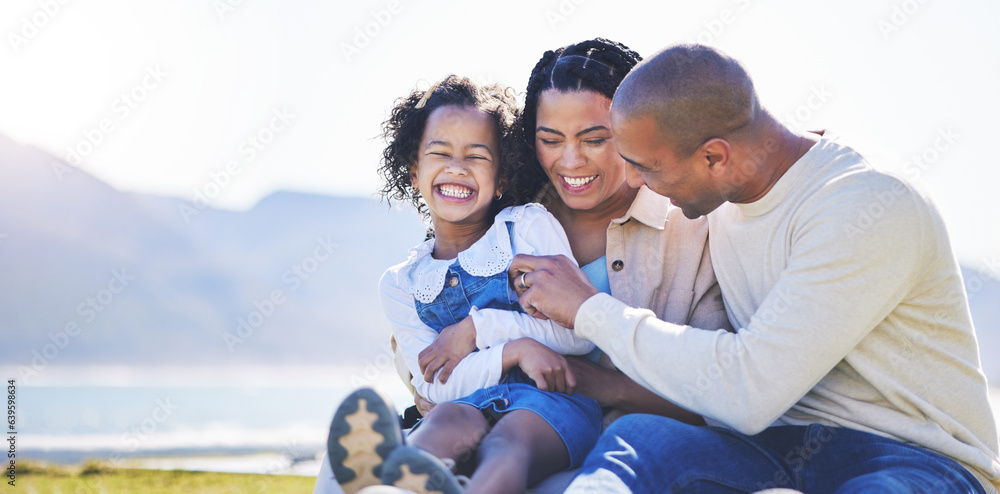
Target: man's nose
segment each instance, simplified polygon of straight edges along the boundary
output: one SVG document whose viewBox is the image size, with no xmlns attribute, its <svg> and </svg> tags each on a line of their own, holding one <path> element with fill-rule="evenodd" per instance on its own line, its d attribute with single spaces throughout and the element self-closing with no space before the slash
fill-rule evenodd
<svg viewBox="0 0 1000 494">
<path fill-rule="evenodd" d="M 635 166 L 630 163 L 626 163 L 626 180 L 629 186 L 633 188 L 637 188 L 646 183 L 645 182 L 641 175 L 635 167 Z"/>
</svg>

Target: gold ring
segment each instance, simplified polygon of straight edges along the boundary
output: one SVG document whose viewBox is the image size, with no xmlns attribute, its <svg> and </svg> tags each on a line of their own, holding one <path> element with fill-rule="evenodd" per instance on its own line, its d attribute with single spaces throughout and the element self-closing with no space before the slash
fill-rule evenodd
<svg viewBox="0 0 1000 494">
<path fill-rule="evenodd" d="M 526 273 L 522 273 L 522 274 L 519 279 L 518 284 L 518 288 L 526 290 L 530 287 L 525 283 L 525 277 Z"/>
</svg>

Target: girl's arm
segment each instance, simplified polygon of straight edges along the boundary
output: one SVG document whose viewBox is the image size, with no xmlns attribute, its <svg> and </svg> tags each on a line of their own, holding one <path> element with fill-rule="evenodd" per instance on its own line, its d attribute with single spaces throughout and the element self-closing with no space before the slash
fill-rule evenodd
<svg viewBox="0 0 1000 494">
<path fill-rule="evenodd" d="M 463 397 L 481 388 L 498 384 L 503 374 L 503 344 L 472 354 L 461 360 L 455 368 L 455 375 L 445 383 L 435 380 L 428 382 L 424 378 L 418 362 L 418 354 L 436 338 L 437 333 L 419 319 L 414 305 L 413 296 L 403 290 L 396 284 L 393 273 L 387 272 L 380 281 L 380 295 L 384 311 L 389 321 L 398 346 L 412 377 L 411 382 L 417 393 L 433 403 L 448 401 Z"/>
<path fill-rule="evenodd" d="M 541 320 L 520 312 L 491 309 L 483 309 L 471 311 L 476 337 L 476 347 L 481 348 L 489 348 L 503 342 L 510 341 L 525 337 L 533 338 L 561 354 L 585 354 L 594 349 L 593 343 L 577 337 L 574 332 L 547 320 Z M 567 236 L 556 218 L 538 205 L 527 205 L 520 220 L 515 223 L 512 241 L 513 254 L 545 255 L 563 255 L 575 262 Z"/>
<path fill-rule="evenodd" d="M 424 348 L 418 356 L 418 362 L 425 379 L 429 380 L 436 374 L 441 383 L 446 383 L 459 362 L 465 357 L 479 348 L 486 350 L 510 341 L 524 338 L 533 339 L 558 354 L 569 355 L 584 355 L 596 348 L 593 343 L 574 336 L 572 332 L 549 321 L 543 321 L 519 312 L 494 309 L 474 310 L 470 315 L 457 324 L 444 328 L 434 341 Z M 492 329 L 478 334 L 476 327 L 484 327 Z M 488 317 L 487 321 L 476 322 L 479 317 Z M 485 339 L 478 336 L 485 335 Z"/>
<path fill-rule="evenodd" d="M 457 324 L 444 328 L 441 333 L 419 356 L 420 367 L 425 376 L 438 375 L 442 383 L 447 381 L 459 362 L 477 348 L 488 349 L 504 343 L 522 338 L 532 338 L 560 354 L 580 355 L 588 353 L 595 348 L 595 344 L 577 337 L 573 332 L 550 321 L 544 321 L 519 312 L 494 309 L 474 309 L 469 317 Z M 511 240 L 513 254 L 550 255 L 564 255 L 570 259 L 574 259 L 565 233 L 558 221 L 540 206 L 530 205 L 524 207 L 522 215 L 515 223 Z"/>
<path fill-rule="evenodd" d="M 577 337 L 572 331 L 562 327 L 549 320 L 541 320 L 520 312 L 492 309 L 472 310 L 470 314 L 473 323 L 466 330 L 471 331 L 476 347 L 482 349 L 489 348 L 504 342 L 526 337 L 533 338 L 558 353 L 568 355 L 585 355 L 596 347 L 592 342 Z M 480 332 L 479 328 L 489 328 Z"/>
</svg>

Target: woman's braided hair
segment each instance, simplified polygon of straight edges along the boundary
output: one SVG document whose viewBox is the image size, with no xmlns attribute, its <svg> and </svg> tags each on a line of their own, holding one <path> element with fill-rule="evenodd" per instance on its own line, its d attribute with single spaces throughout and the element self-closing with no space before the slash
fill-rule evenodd
<svg viewBox="0 0 1000 494">
<path fill-rule="evenodd" d="M 511 89 L 496 84 L 480 86 L 465 77 L 450 75 L 431 88 L 431 95 L 425 95 L 426 91 L 414 90 L 406 97 L 398 99 L 389 116 L 382 126 L 382 137 L 387 141 L 377 173 L 385 180 L 379 194 L 390 203 L 394 200 L 411 203 L 426 220 L 430 217 L 426 205 L 422 203 L 419 190 L 412 187 L 410 176 L 411 169 L 416 164 L 420 144 L 428 118 L 436 109 L 447 106 L 455 106 L 475 108 L 490 116 L 497 130 L 499 146 L 497 161 L 498 167 L 498 186 L 504 193 L 501 199 L 493 201 L 490 212 L 494 215 L 504 207 L 514 203 L 516 194 L 511 194 L 509 183 L 514 169 L 521 168 L 517 163 L 521 155 L 519 149 L 521 140 L 517 123 L 520 115 L 520 109 L 515 92 Z M 423 100 L 424 105 L 418 105 Z"/>
<path fill-rule="evenodd" d="M 545 52 L 532 71 L 526 90 L 525 105 L 521 119 L 520 132 L 523 138 L 521 151 L 524 155 L 520 161 L 524 164 L 516 175 L 517 181 L 511 186 L 523 191 L 524 196 L 533 197 L 548 183 L 548 179 L 537 160 L 535 145 L 535 131 L 539 97 L 545 90 L 554 89 L 562 92 L 575 91 L 593 91 L 612 99 L 617 88 L 631 69 L 642 60 L 639 54 L 620 43 L 602 38 L 596 38 Z"/>
</svg>

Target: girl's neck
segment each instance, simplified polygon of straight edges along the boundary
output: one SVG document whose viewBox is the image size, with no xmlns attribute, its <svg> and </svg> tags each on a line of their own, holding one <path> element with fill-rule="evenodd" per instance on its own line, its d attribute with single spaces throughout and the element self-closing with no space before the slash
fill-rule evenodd
<svg viewBox="0 0 1000 494">
<path fill-rule="evenodd" d="M 467 224 L 459 224 L 443 222 L 436 222 L 434 227 L 435 239 L 432 255 L 433 259 L 455 259 L 459 253 L 469 248 L 485 234 L 493 224 L 488 219 L 477 223 Z"/>
</svg>

